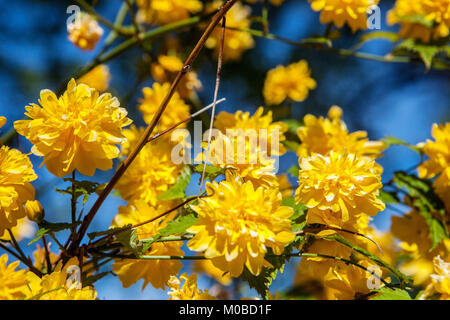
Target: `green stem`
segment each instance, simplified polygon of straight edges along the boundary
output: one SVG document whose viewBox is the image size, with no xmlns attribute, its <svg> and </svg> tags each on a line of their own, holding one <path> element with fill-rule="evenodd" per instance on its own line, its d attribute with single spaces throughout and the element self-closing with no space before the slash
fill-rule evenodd
<svg viewBox="0 0 450 320">
<path fill-rule="evenodd" d="M 179 241 L 183 241 L 192 239 L 195 236 L 193 235 L 185 235 L 183 236 L 172 236 L 156 238 L 152 238 L 140 240 L 140 242 L 152 242 L 150 243 L 159 242 L 164 242 Z"/>
</svg>

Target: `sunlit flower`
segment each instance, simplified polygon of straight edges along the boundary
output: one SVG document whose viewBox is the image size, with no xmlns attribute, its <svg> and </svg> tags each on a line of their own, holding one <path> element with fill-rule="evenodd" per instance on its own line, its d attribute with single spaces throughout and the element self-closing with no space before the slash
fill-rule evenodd
<svg viewBox="0 0 450 320">
<path fill-rule="evenodd" d="M 420 177 L 429 179 L 438 176 L 438 178 L 434 181 L 433 186 L 436 192 L 444 202 L 450 211 L 450 133 L 450 123 L 440 125 L 434 124 L 432 130 L 432 135 L 435 141 L 427 140 L 422 149 L 429 158 L 429 159 L 419 166 L 418 171 Z"/>
<path fill-rule="evenodd" d="M 97 293 L 94 288 L 90 286 L 82 287 L 81 282 L 75 280 L 71 281 L 69 278 L 74 271 L 72 271 L 68 268 L 70 264 L 66 265 L 63 269 L 61 261 L 51 274 L 42 275 L 42 279 L 32 272 L 27 272 L 26 276 L 27 284 L 29 290 L 27 294 L 27 299 L 36 300 L 95 300 L 97 296 Z"/>
<path fill-rule="evenodd" d="M 103 34 L 103 30 L 97 22 L 91 15 L 85 13 L 81 13 L 76 16 L 75 20 L 67 26 L 68 37 L 71 42 L 78 47 L 83 50 L 93 50 Z"/>
<path fill-rule="evenodd" d="M 293 208 L 281 206 L 281 194 L 275 189 L 255 188 L 251 182 L 242 182 L 239 177 L 232 179 L 229 175 L 226 180 L 219 183 L 206 183 L 207 193 L 212 196 L 199 199 L 199 204 L 191 207 L 200 215 L 196 225 L 190 227 L 187 231 L 196 235 L 188 243 L 188 247 L 192 250 L 202 252 L 217 267 L 234 277 L 238 277 L 242 273 L 244 264 L 252 274 L 258 275 L 263 267 L 271 265 L 265 259 L 265 255 L 269 246 L 277 256 L 282 253 L 285 246 L 294 239 L 289 218 L 293 213 Z"/>
<path fill-rule="evenodd" d="M 158 57 L 158 61 L 152 64 L 151 67 L 152 75 L 155 80 L 161 83 L 172 82 L 175 78 L 178 72 L 182 69 L 183 63 L 177 56 L 173 55 L 162 55 Z M 182 78 L 177 88 L 177 90 L 182 98 L 187 98 L 194 92 L 202 89 L 202 84 L 198 78 L 197 73 L 193 71 L 190 71 Z"/>
<path fill-rule="evenodd" d="M 175 164 L 172 160 L 171 155 L 173 144 L 163 138 L 161 138 L 145 145 L 136 158 L 115 186 L 124 200 L 131 201 L 141 199 L 154 206 L 158 202 L 157 197 L 167 190 L 175 183 L 183 165 Z M 123 155 L 128 154 L 139 138 L 144 130 L 133 126 L 128 130 L 124 130 L 124 135 L 130 140 L 124 146 Z M 130 185 L 135 186 L 130 189 Z"/>
<path fill-rule="evenodd" d="M 239 60 L 244 52 L 249 49 L 253 48 L 254 44 L 254 41 L 251 35 L 247 32 L 239 31 L 240 30 L 246 30 L 250 28 L 251 22 L 249 18 L 251 14 L 251 7 L 243 5 L 238 1 L 226 14 L 226 28 L 233 28 L 238 30 L 233 30 L 227 29 L 225 32 L 224 55 L 223 56 L 224 60 Z M 222 32 L 221 26 L 219 24 L 205 43 L 206 48 L 214 49 L 217 55 L 219 50 Z M 210 11 L 217 9 L 224 3 L 216 0 L 209 6 Z"/>
<path fill-rule="evenodd" d="M 438 294 L 440 300 L 450 300 L 450 263 L 445 261 L 439 256 L 438 256 L 433 259 L 434 269 L 435 273 L 431 275 L 431 283 L 426 287 L 425 291 L 421 297 L 421 299 L 425 299 L 425 298 L 433 296 L 434 294 Z"/>
<path fill-rule="evenodd" d="M 209 148 L 207 148 L 207 142 L 204 143 L 205 152 L 197 156 L 196 160 L 201 160 L 223 168 L 232 170 L 246 181 L 252 181 L 255 187 L 261 185 L 272 186 L 274 187 L 278 185 L 278 181 L 276 177 L 275 162 L 274 156 L 278 156 L 284 154 L 286 150 L 282 143 L 286 139 L 285 134 L 288 129 L 287 125 L 281 122 L 272 122 L 272 111 L 263 116 L 264 109 L 261 106 L 251 117 L 249 112 L 237 111 L 234 115 L 223 111 L 215 118 L 214 127 L 219 131 L 214 134 Z M 208 149 L 208 155 L 205 154 Z"/>
<path fill-rule="evenodd" d="M 108 89 L 111 78 L 110 72 L 108 66 L 101 64 L 91 70 L 87 73 L 80 77 L 77 81 L 80 84 L 85 84 L 90 87 L 93 88 L 102 93 Z"/>
<path fill-rule="evenodd" d="M 400 37 L 418 39 L 424 42 L 429 42 L 437 39 L 446 37 L 449 35 L 450 21 L 450 0 L 417 0 L 413 1 L 405 0 L 397 0 L 393 9 L 388 14 L 387 19 L 389 24 L 401 24 Z"/>
<path fill-rule="evenodd" d="M 139 260 L 125 259 L 117 261 L 113 264 L 113 271 L 117 273 L 124 287 L 128 288 L 139 280 L 144 279 L 142 290 L 150 283 L 154 287 L 160 289 L 164 289 L 169 278 L 177 274 L 182 266 L 181 262 L 177 260 Z M 122 227 L 128 225 L 134 225 L 151 220 L 168 209 L 164 207 L 151 207 L 143 201 L 137 201 L 133 204 L 129 204 L 125 207 L 121 206 L 118 213 L 113 220 L 112 227 Z M 175 242 L 154 242 L 145 254 L 148 256 L 156 255 L 161 256 L 169 255 L 180 256 L 185 255 L 181 249 L 183 243 L 179 241 Z M 159 230 L 167 226 L 167 222 L 174 217 L 174 213 L 170 215 L 145 224 L 137 228 L 137 234 L 139 239 L 148 239 L 157 235 Z"/>
<path fill-rule="evenodd" d="M 320 23 L 325 24 L 332 23 L 340 28 L 346 24 L 355 32 L 358 30 L 367 30 L 367 13 L 371 7 L 378 4 L 380 0 L 308 0 L 311 2 L 311 6 L 314 11 L 320 11 Z"/>
<path fill-rule="evenodd" d="M 346 125 L 341 119 L 343 113 L 341 108 L 333 105 L 328 112 L 328 118 L 318 117 L 309 114 L 304 117 L 304 126 L 297 128 L 297 133 L 301 143 L 296 153 L 301 157 L 307 157 L 314 153 L 326 155 L 331 151 L 341 152 L 345 150 L 350 153 L 360 156 L 365 156 L 373 158 L 379 157 L 381 153 L 387 146 L 381 141 L 370 141 L 367 137 L 367 132 L 363 131 L 349 132 Z"/>
<path fill-rule="evenodd" d="M 310 90 L 314 90 L 317 85 L 316 81 L 311 77 L 311 71 L 306 60 L 301 60 L 301 61 L 285 66 L 280 65 L 268 72 L 264 84 L 263 93 L 266 103 L 270 105 L 277 105 L 282 103 L 287 98 L 299 102 L 304 101 L 308 96 Z"/>
<path fill-rule="evenodd" d="M 153 117 L 168 93 L 170 89 L 170 84 L 166 83 L 162 84 L 154 83 L 152 88 L 147 87 L 143 88 L 143 92 L 144 98 L 140 100 L 139 110 L 143 113 L 144 121 L 148 124 L 152 121 Z M 157 130 L 154 132 L 167 129 L 190 116 L 190 107 L 181 98 L 178 92 L 175 92 L 172 97 L 159 121 Z M 186 122 L 178 127 L 181 128 L 186 127 Z"/>
<path fill-rule="evenodd" d="M 171 276 L 168 282 L 169 289 L 171 290 L 167 293 L 172 297 L 168 300 L 215 300 L 217 299 L 209 294 L 208 290 L 202 290 L 198 289 L 197 282 L 197 275 L 193 274 L 189 277 L 185 272 L 178 278 L 175 276 Z M 182 283 L 183 279 L 185 281 Z"/>
<path fill-rule="evenodd" d="M 137 19 L 139 22 L 160 24 L 166 24 L 189 18 L 190 14 L 199 12 L 202 10 L 203 6 L 202 2 L 198 0 L 137 0 L 137 5 L 139 9 L 137 15 Z"/>
<path fill-rule="evenodd" d="M 16 270 L 19 266 L 20 262 L 18 261 L 13 262 L 8 265 L 8 254 L 4 254 L 0 256 L 0 300 L 15 300 L 20 299 L 25 297 L 27 293 L 27 289 L 25 277 L 26 271 L 24 270 Z"/>
<path fill-rule="evenodd" d="M 120 106 L 119 100 L 108 93 L 99 95 L 98 91 L 83 84 L 78 84 L 72 79 L 69 83 L 66 91 L 59 99 L 51 90 L 42 90 L 39 101 L 40 105 L 34 104 L 26 107 L 26 114 L 31 120 L 19 120 L 14 123 L 15 129 L 29 140 L 34 145 L 32 151 L 35 155 L 44 157 L 43 163 L 51 173 L 59 177 L 71 174 L 75 169 L 85 175 L 92 176 L 96 169 L 107 170 L 112 169 L 113 159 L 119 156 L 119 148 L 115 145 L 125 142 L 121 129 L 132 122 L 127 116 L 127 111 Z"/>
<path fill-rule="evenodd" d="M 304 203 L 308 208 L 307 223 L 319 223 L 334 227 L 343 228 L 356 231 L 358 218 L 365 215 L 374 216 L 386 207 L 377 197 L 382 186 L 380 173 L 373 160 L 366 158 L 360 158 L 353 154 L 332 152 L 327 157 L 314 153 L 311 157 L 300 159 L 299 186 L 296 192 L 296 201 Z"/>
<path fill-rule="evenodd" d="M 19 219 L 24 218 L 26 215 L 24 208 L 25 203 L 29 200 L 33 200 L 36 192 L 30 182 L 38 178 L 33 170 L 31 162 L 27 156 L 18 150 L 3 146 L 0 149 L 0 237 L 2 237 L 6 229 L 16 226 Z"/>
<path fill-rule="evenodd" d="M 227 286 L 231 284 L 232 280 L 229 274 L 224 272 L 220 269 L 214 266 L 214 265 L 210 260 L 206 259 L 202 260 L 196 260 L 193 265 L 193 271 L 194 271 L 198 273 L 205 273 L 209 276 L 217 281 L 221 284 L 225 286 Z"/>
<path fill-rule="evenodd" d="M 25 205 L 25 209 L 27 216 L 29 220 L 34 222 L 39 223 L 44 219 L 45 215 L 45 211 L 39 201 L 35 200 L 31 201 L 27 201 Z"/>
</svg>

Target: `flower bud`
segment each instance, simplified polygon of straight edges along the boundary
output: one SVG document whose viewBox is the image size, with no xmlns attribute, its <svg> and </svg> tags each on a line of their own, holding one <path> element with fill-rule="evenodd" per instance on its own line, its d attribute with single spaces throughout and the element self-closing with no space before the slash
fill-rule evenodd
<svg viewBox="0 0 450 320">
<path fill-rule="evenodd" d="M 45 216 L 45 212 L 42 206 L 39 201 L 35 200 L 31 201 L 27 201 L 25 205 L 25 209 L 28 219 L 34 222 L 39 223 L 43 220 Z"/>
</svg>

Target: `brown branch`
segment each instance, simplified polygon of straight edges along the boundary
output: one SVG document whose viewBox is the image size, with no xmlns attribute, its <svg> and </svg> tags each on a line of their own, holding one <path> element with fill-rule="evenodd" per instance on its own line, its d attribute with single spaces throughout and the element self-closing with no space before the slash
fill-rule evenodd
<svg viewBox="0 0 450 320">
<path fill-rule="evenodd" d="M 148 139 L 153 131 L 171 99 L 179 83 L 183 77 L 190 69 L 192 64 L 199 54 L 205 43 L 215 28 L 231 7 L 235 4 L 237 0 L 228 0 L 218 11 L 213 18 L 184 64 L 182 68 L 178 73 L 172 84 L 168 93 L 162 102 L 159 108 L 155 114 L 152 120 L 141 137 L 134 150 L 132 150 L 128 157 L 120 164 L 115 174 L 102 192 L 93 206 L 84 219 L 79 229 L 77 236 L 70 245 L 68 250 L 69 254 L 74 255 L 87 231 L 90 224 L 104 201 L 118 181 L 122 176 L 145 145 Z"/>
</svg>

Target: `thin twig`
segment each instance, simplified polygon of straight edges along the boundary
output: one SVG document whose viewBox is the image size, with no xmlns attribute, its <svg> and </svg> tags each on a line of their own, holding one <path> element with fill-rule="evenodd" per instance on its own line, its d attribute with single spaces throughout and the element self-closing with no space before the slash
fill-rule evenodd
<svg viewBox="0 0 450 320">
<path fill-rule="evenodd" d="M 198 56 L 206 41 L 217 25 L 231 7 L 235 4 L 237 0 L 228 0 L 215 15 L 191 53 L 185 62 L 182 68 L 178 73 L 170 88 L 168 93 L 162 102 L 159 108 L 134 149 L 133 149 L 129 155 L 119 166 L 115 174 L 102 192 L 93 206 L 86 216 L 81 225 L 78 232 L 77 237 L 71 244 L 68 250 L 70 254 L 75 254 L 89 226 L 98 210 L 117 182 L 122 176 L 145 145 L 147 141 L 157 124 L 159 120 L 176 90 L 179 83 L 183 77 L 190 69 L 192 64 Z"/>
<path fill-rule="evenodd" d="M 203 169 L 200 184 L 199 191 L 199 195 L 201 194 L 205 178 L 207 162 L 208 162 L 209 149 L 210 147 L 215 114 L 215 109 L 217 102 L 217 98 L 220 84 L 220 80 L 222 67 L 224 46 L 225 39 L 226 17 L 224 16 L 222 20 L 222 27 L 221 38 L 219 48 L 218 61 L 217 66 L 215 87 L 214 91 L 212 112 L 211 113 L 210 125 L 207 144 L 206 152 Z"/>
<path fill-rule="evenodd" d="M 45 258 L 47 265 L 47 273 L 51 273 L 52 271 L 52 263 L 51 263 L 49 251 L 45 235 L 42 238 L 42 240 L 45 252 Z"/>
</svg>

